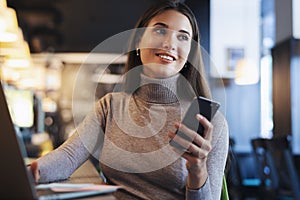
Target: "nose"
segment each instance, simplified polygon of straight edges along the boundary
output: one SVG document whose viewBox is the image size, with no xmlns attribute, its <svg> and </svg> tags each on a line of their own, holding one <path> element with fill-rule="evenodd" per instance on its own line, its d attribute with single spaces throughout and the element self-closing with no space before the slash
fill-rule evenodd
<svg viewBox="0 0 300 200">
<path fill-rule="evenodd" d="M 171 51 L 169 50 L 174 50 L 176 45 L 176 42 L 175 42 L 173 34 L 168 34 L 164 39 L 162 45 L 163 49 L 167 50 Z"/>
</svg>

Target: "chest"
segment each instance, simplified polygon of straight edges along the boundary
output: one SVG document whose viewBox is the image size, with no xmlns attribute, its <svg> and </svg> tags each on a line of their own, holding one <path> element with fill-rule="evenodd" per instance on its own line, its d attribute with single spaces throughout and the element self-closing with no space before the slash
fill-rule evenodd
<svg viewBox="0 0 300 200">
<path fill-rule="evenodd" d="M 125 103 L 113 104 L 111 111 L 107 117 L 105 131 L 105 138 L 117 146 L 125 150 L 133 152 L 144 153 L 157 150 L 169 144 L 169 139 L 167 135 L 168 131 L 175 131 L 174 123 L 181 120 L 181 108 L 176 104 L 163 105 L 157 104 L 146 104 L 135 100 L 132 100 Z"/>
</svg>

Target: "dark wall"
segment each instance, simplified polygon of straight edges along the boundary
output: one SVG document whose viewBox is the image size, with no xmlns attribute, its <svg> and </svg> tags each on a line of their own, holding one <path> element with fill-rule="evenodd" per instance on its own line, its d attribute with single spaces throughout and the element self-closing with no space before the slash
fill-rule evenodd
<svg viewBox="0 0 300 200">
<path fill-rule="evenodd" d="M 185 3 L 191 8 L 194 13 L 196 18 L 198 21 L 198 25 L 200 33 L 200 42 L 202 47 L 208 52 L 210 52 L 210 46 L 209 42 L 210 38 L 210 1 L 208 0 L 194 1 L 196 0 L 186 0 Z"/>
<path fill-rule="evenodd" d="M 274 132 L 274 136 L 282 136 L 287 135 L 292 133 L 291 126 L 291 81 L 290 76 L 291 72 L 290 68 L 291 64 L 291 40 L 288 40 L 276 45 L 272 50 L 273 66 L 273 110 Z"/>
<path fill-rule="evenodd" d="M 293 141 L 293 147 L 294 153 L 299 154 L 300 152 L 299 140 L 300 136 L 300 127 L 299 123 L 300 117 L 300 96 L 299 90 L 300 82 L 299 76 L 300 72 L 299 68 L 300 64 L 300 40 L 298 39 L 290 38 L 278 44 L 276 44 L 272 50 L 273 66 L 273 110 L 274 132 L 274 136 L 281 136 L 292 135 Z"/>
<path fill-rule="evenodd" d="M 114 35 L 133 28 L 140 15 L 151 5 L 161 0 L 88 0 L 84 1 L 80 0 L 56 1 L 46 0 L 41 1 L 37 0 L 8 0 L 8 6 L 15 8 L 17 12 L 20 27 L 22 28 L 25 38 L 29 43 L 32 52 L 52 51 L 57 52 L 89 52 L 99 44 L 108 38 Z M 202 44 L 208 51 L 209 47 L 209 0 L 200 1 L 190 0 L 184 1 L 191 7 L 199 21 L 199 24 L 202 37 Z"/>
</svg>

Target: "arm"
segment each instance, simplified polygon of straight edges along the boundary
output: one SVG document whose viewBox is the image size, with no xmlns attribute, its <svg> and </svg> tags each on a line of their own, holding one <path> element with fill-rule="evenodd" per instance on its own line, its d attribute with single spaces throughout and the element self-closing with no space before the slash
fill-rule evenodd
<svg viewBox="0 0 300 200">
<path fill-rule="evenodd" d="M 215 119 L 217 121 L 211 121 L 214 125 L 214 130 L 213 134 L 212 147 L 213 147 L 209 155 L 208 154 L 207 167 L 210 181 L 210 185 L 212 196 L 213 194 L 213 199 L 220 199 L 221 192 L 222 188 L 222 179 L 224 174 L 227 157 L 228 153 L 229 139 L 229 133 L 228 126 L 227 122 L 223 116 L 219 112 L 219 117 Z"/>
<path fill-rule="evenodd" d="M 79 126 L 71 137 L 67 139 L 67 141 L 58 148 L 37 160 L 37 166 L 35 170 L 40 173 L 38 173 L 39 179 L 38 181 L 39 183 L 56 181 L 66 179 L 81 165 L 89 158 L 91 154 L 94 156 L 99 156 L 103 140 L 104 119 L 103 108 L 100 103 L 97 103 L 94 111 L 90 112 Z M 38 175 L 34 172 L 35 179 Z"/>
<path fill-rule="evenodd" d="M 57 149 L 49 153 L 42 157 L 37 160 L 39 175 L 38 183 L 50 182 L 67 179 L 79 166 L 87 160 L 90 154 L 84 146 L 79 137 L 78 132 L 75 132 L 64 144 Z"/>
</svg>

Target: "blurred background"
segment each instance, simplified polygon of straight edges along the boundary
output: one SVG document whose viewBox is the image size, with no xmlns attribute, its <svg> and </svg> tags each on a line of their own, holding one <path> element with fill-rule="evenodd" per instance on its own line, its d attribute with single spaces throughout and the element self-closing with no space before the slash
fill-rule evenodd
<svg viewBox="0 0 300 200">
<path fill-rule="evenodd" d="M 300 15 L 300 0 L 182 0 L 193 10 L 198 21 L 207 74 L 214 99 L 220 101 L 222 105 L 221 109 L 228 121 L 230 132 L 230 147 L 226 173 L 231 199 L 278 199 L 283 198 L 300 199 L 299 175 L 300 171 L 300 92 Z M 2 82 L 16 129 L 25 144 L 29 157 L 36 157 L 44 154 L 60 145 L 75 130 L 74 111 L 79 122 L 91 108 L 91 99 L 96 100 L 112 90 L 123 71 L 126 58 L 118 48 L 108 45 L 104 52 L 90 53 L 98 45 L 110 37 L 133 28 L 140 15 L 151 5 L 162 0 L 85 0 L 0 0 L 0 73 Z M 100 73 L 106 74 L 100 79 L 96 75 Z M 73 94 L 74 84 L 77 88 L 78 93 Z M 72 104 L 81 106 L 75 108 Z M 257 195 L 263 192 L 265 196 Z M 91 92 L 92 87 L 96 90 Z"/>
</svg>

